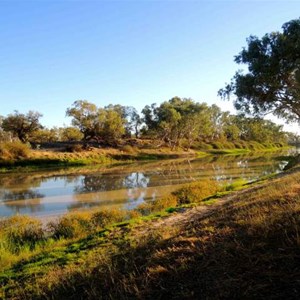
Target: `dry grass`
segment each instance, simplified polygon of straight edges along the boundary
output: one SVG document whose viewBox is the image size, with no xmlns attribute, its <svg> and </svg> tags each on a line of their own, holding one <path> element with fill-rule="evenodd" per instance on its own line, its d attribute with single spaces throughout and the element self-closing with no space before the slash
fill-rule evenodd
<svg viewBox="0 0 300 300">
<path fill-rule="evenodd" d="M 28 158 L 30 154 L 30 148 L 25 144 L 15 141 L 17 142 L 0 142 L 0 160 L 12 161 L 20 159 Z"/>
</svg>

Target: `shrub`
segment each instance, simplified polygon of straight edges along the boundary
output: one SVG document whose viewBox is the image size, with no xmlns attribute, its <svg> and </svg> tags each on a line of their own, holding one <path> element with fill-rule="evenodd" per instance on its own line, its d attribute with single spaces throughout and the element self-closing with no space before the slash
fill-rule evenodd
<svg viewBox="0 0 300 300">
<path fill-rule="evenodd" d="M 92 214 L 91 219 L 92 224 L 98 227 L 100 227 L 102 228 L 109 224 L 110 224 L 123 221 L 126 219 L 127 215 L 126 211 L 118 209 L 102 209 L 102 210 L 95 212 Z"/>
<path fill-rule="evenodd" d="M 67 238 L 71 238 L 83 235 L 91 231 L 92 227 L 91 220 L 91 212 L 81 211 L 82 212 L 72 212 L 67 214 L 62 217 L 56 222 L 49 222 L 48 227 L 52 233 L 55 238 L 59 238 L 62 237 Z"/>
<path fill-rule="evenodd" d="M 189 184 L 185 186 L 174 192 L 172 194 L 176 196 L 178 205 L 179 204 L 186 204 L 190 203 L 199 202 L 205 198 L 215 193 L 220 190 L 220 186 L 219 185 L 216 181 L 210 180 L 205 180 L 203 181 L 197 182 Z"/>
<path fill-rule="evenodd" d="M 20 142 L 18 141 L 14 141 L 16 142 L 8 142 L 0 143 L 0 159 L 5 160 L 13 160 L 18 159 L 25 158 L 29 157 L 30 151 L 30 149 L 28 145 Z"/>
<path fill-rule="evenodd" d="M 8 243 L 8 247 L 11 251 L 15 252 L 19 251 L 22 246 L 29 245 L 31 249 L 34 247 L 35 243 L 44 239 L 44 233 L 42 227 L 42 225 L 40 221 L 31 217 L 23 215 L 17 215 L 4 220 L 0 221 L 0 232 L 2 239 Z"/>
</svg>

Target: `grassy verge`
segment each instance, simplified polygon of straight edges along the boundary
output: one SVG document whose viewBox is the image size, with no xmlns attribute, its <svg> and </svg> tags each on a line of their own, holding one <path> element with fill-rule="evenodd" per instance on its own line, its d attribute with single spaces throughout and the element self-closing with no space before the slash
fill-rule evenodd
<svg viewBox="0 0 300 300">
<path fill-rule="evenodd" d="M 300 190 L 300 177 L 298 171 L 276 179 L 268 180 L 266 184 L 257 184 L 247 189 L 245 183 L 241 181 L 225 188 L 220 192 L 227 195 L 225 205 L 212 205 L 210 210 L 204 212 L 197 207 L 187 209 L 182 207 L 198 205 L 190 194 L 200 196 L 201 190 L 198 185 L 185 187 L 174 194 L 169 200 L 168 206 L 176 199 L 182 205 L 172 209 L 167 209 L 162 213 L 153 213 L 112 224 L 83 236 L 77 234 L 68 240 L 56 237 L 48 238 L 48 246 L 29 257 L 17 261 L 9 267 L 3 268 L 1 273 L 2 297 L 9 299 L 124 299 L 132 298 L 147 299 L 196 299 L 202 298 L 209 299 L 298 299 L 300 294 L 299 274 Z M 200 203 L 207 203 L 222 196 L 219 191 L 214 197 L 205 197 Z M 231 190 L 239 190 L 228 195 Z"/>
</svg>

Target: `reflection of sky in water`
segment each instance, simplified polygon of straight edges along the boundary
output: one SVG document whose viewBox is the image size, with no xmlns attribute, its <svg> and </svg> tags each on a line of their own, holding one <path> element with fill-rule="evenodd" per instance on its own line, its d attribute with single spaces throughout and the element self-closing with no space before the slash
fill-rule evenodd
<svg viewBox="0 0 300 300">
<path fill-rule="evenodd" d="M 72 175 L 48 176 L 46 172 L 40 176 L 34 173 L 30 174 L 0 175 L 0 216 L 6 216 L 18 213 L 37 215 L 60 214 L 73 209 L 88 208 L 96 206 L 117 206 L 132 209 L 145 201 L 154 201 L 159 197 L 172 191 L 184 183 L 210 178 L 220 181 L 233 181 L 240 178 L 247 180 L 253 180 L 261 176 L 276 172 L 285 166 L 286 162 L 267 159 L 263 156 L 254 159 L 245 157 L 217 158 L 211 157 L 208 163 L 208 158 L 188 161 L 176 160 L 146 165 L 136 164 L 135 170 L 131 170 L 130 166 L 114 171 L 92 172 L 85 174 Z"/>
</svg>

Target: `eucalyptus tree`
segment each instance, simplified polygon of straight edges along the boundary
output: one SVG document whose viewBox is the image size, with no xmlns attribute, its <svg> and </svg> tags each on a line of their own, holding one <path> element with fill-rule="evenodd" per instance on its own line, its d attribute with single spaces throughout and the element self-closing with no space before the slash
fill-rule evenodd
<svg viewBox="0 0 300 300">
<path fill-rule="evenodd" d="M 163 102 L 159 107 L 154 104 L 150 106 L 148 105 L 141 111 L 144 115 L 144 121 L 149 131 L 154 134 L 163 142 L 165 142 L 172 148 L 180 145 L 183 140 L 187 140 L 187 148 L 191 147 L 192 143 L 202 135 L 208 135 L 211 128 L 211 123 L 209 117 L 209 107 L 204 103 L 201 104 L 196 102 L 189 98 L 183 98 L 175 97 L 167 101 Z"/>
<path fill-rule="evenodd" d="M 287 120 L 293 120 L 300 121 L 300 18 L 286 23 L 282 26 L 282 32 L 273 32 L 265 34 L 262 38 L 251 36 L 247 39 L 247 45 L 235 58 L 235 62 L 239 64 L 243 64 L 248 66 L 248 72 L 238 71 L 229 84 L 219 91 L 219 95 L 224 98 L 234 95 L 234 103 L 236 108 L 245 112 L 258 115 L 270 113 Z"/>
<path fill-rule="evenodd" d="M 12 114 L 10 114 L 2 119 L 2 127 L 4 131 L 9 132 L 15 137 L 17 137 L 21 142 L 25 143 L 29 141 L 33 134 L 37 131 L 42 128 L 42 125 L 41 125 L 39 120 L 42 115 L 41 113 L 33 111 L 30 111 L 26 114 L 18 113 L 20 112 L 16 111 Z"/>
<path fill-rule="evenodd" d="M 73 103 L 71 107 L 66 110 L 66 116 L 72 117 L 72 125 L 78 128 L 83 135 L 83 140 L 87 141 L 97 137 L 98 133 L 97 131 L 98 127 L 98 109 L 96 105 L 85 100 L 78 100 Z"/>
<path fill-rule="evenodd" d="M 95 140 L 99 142 L 105 142 L 103 143 L 111 142 L 121 137 L 125 132 L 125 125 L 126 121 L 122 115 L 121 106 L 116 106 L 110 105 L 104 108 L 98 107 L 96 105 L 85 100 L 78 100 L 73 103 L 72 107 L 67 109 L 66 114 L 67 116 L 72 117 L 72 125 L 79 129 L 83 136 L 83 140 L 86 141 Z"/>
</svg>

